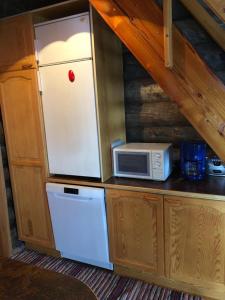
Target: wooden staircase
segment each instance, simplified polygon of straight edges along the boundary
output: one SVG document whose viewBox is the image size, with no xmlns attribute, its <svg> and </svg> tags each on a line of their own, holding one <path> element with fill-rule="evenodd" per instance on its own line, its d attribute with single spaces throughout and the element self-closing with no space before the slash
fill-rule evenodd
<svg viewBox="0 0 225 300">
<path fill-rule="evenodd" d="M 204 0 L 204 1 L 213 11 L 219 18 L 225 22 L 225 4 L 224 0 Z"/>
<path fill-rule="evenodd" d="M 154 0 L 90 0 L 90 2 L 95 8 L 106 22 L 149 73 L 160 85 L 168 95 L 172 99 L 176 102 L 180 110 L 199 133 L 213 149 L 221 159 L 225 161 L 225 87 L 222 82 L 213 72 L 200 57 L 192 46 L 174 25 L 173 32 L 174 64 L 172 69 L 166 68 L 164 62 L 163 16 L 162 10 L 157 5 Z"/>
</svg>

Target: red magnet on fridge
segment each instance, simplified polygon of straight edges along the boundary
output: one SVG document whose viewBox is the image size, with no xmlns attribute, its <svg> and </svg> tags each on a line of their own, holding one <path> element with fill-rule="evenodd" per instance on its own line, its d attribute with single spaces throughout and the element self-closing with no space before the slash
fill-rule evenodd
<svg viewBox="0 0 225 300">
<path fill-rule="evenodd" d="M 75 80 L 75 75 L 73 71 L 71 70 L 69 70 L 68 75 L 70 82 L 74 82 Z"/>
</svg>

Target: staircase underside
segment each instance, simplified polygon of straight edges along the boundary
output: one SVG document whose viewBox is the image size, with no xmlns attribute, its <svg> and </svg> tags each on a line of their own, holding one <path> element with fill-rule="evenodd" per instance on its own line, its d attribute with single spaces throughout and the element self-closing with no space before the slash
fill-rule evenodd
<svg viewBox="0 0 225 300">
<path fill-rule="evenodd" d="M 149 73 L 160 85 L 168 95 L 172 99 L 176 102 L 180 110 L 221 159 L 225 161 L 225 87 L 222 83 L 199 56 L 191 45 L 174 25 L 173 32 L 174 54 L 174 66 L 172 70 L 166 68 L 164 64 L 163 15 L 161 10 L 156 4 L 154 0 L 90 0 L 90 2 L 95 8 L 106 22 Z"/>
</svg>

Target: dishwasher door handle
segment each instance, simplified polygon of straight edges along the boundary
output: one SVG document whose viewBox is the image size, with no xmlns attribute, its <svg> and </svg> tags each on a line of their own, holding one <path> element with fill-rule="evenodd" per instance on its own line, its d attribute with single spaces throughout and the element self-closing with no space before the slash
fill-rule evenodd
<svg viewBox="0 0 225 300">
<path fill-rule="evenodd" d="M 63 200 L 81 201 L 84 201 L 82 202 L 87 201 L 85 202 L 90 201 L 94 199 L 91 197 L 83 197 L 78 195 L 70 194 L 61 194 L 55 193 L 55 197 L 58 198 L 62 199 Z"/>
</svg>

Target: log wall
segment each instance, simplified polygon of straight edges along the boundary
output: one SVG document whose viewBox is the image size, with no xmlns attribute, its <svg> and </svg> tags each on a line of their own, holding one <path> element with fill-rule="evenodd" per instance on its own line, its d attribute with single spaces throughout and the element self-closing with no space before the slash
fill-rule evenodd
<svg viewBox="0 0 225 300">
<path fill-rule="evenodd" d="M 167 95 L 163 91 L 160 87 L 150 76 L 127 49 L 125 46 L 123 50 L 124 72 L 125 100 L 126 121 L 127 139 L 128 142 L 173 142 L 177 147 L 181 141 L 188 140 L 199 140 L 201 138 L 197 132 L 179 111 L 176 103 L 171 101 Z"/>
</svg>

